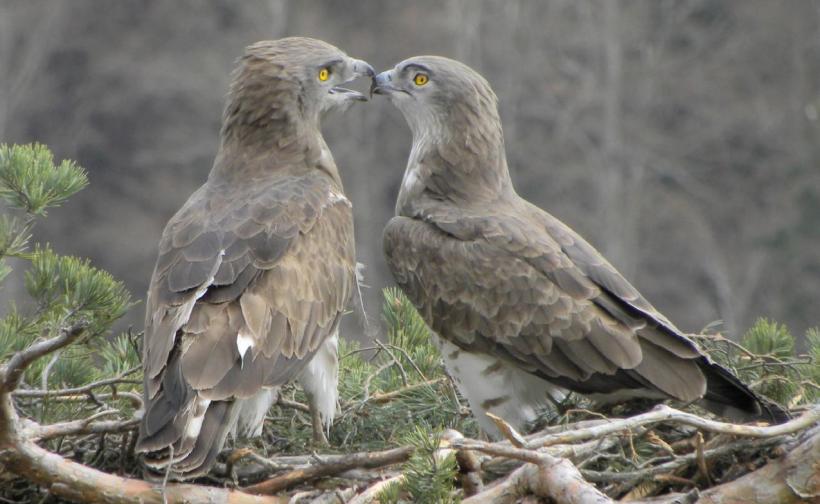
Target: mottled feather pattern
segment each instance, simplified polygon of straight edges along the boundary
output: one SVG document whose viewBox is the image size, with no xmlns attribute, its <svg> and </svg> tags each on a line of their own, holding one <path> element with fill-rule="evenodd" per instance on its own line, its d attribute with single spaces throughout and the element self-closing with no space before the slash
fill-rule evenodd
<svg viewBox="0 0 820 504">
<path fill-rule="evenodd" d="M 355 259 L 352 208 L 344 193 L 338 171 L 318 126 L 322 107 L 302 96 L 306 91 L 300 80 L 306 71 L 331 59 L 342 60 L 348 56 L 327 43 L 307 38 L 289 38 L 250 45 L 236 70 L 224 113 L 220 148 L 207 181 L 168 222 L 159 244 L 159 255 L 148 293 L 143 353 L 146 409 L 137 448 L 146 453 L 146 465 L 159 472 L 170 471 L 171 478 L 189 478 L 208 471 L 228 434 L 239 423 L 243 433 L 259 432 L 264 413 L 279 386 L 299 378 L 317 352 L 328 366 L 336 360 L 336 333 L 341 315 L 353 294 Z M 335 372 L 315 381 L 329 395 L 322 400 L 335 403 Z"/>
<path fill-rule="evenodd" d="M 723 403 L 714 410 L 739 417 L 782 421 L 787 415 L 778 407 L 757 396 L 727 370 L 710 361 L 693 342 L 656 310 L 598 251 L 558 219 L 519 197 L 510 181 L 495 96 L 485 79 L 463 64 L 444 58 L 423 56 L 405 61 L 430 68 L 436 91 L 413 98 L 431 102 L 412 106 L 399 105 L 415 134 L 406 176 L 397 200 L 397 213 L 384 230 L 384 249 L 392 274 L 434 332 L 463 351 L 495 357 L 556 385 L 587 394 L 604 394 L 612 398 L 637 390 L 646 396 L 690 401 L 703 398 L 708 406 Z M 437 125 L 435 129 L 425 128 L 426 123 Z"/>
<path fill-rule="evenodd" d="M 175 268 L 195 260 L 209 265 L 217 262 L 199 251 L 186 254 L 186 245 L 205 242 L 186 237 L 179 248 L 170 247 L 161 258 L 173 255 L 164 271 L 156 271 L 147 313 L 161 324 L 146 323 L 146 389 L 157 399 L 175 397 L 168 408 L 156 403 L 155 408 L 168 411 L 185 410 L 196 397 L 218 402 L 255 396 L 261 388 L 281 385 L 296 377 L 336 327 L 354 287 L 354 251 L 351 209 L 348 200 L 339 197 L 329 178 L 317 172 L 311 175 L 285 178 L 244 193 L 242 199 L 223 206 L 219 214 L 211 204 L 207 223 L 199 228 L 201 234 L 213 236 L 218 243 L 209 246 L 216 256 L 222 255 L 221 264 L 210 285 L 200 296 L 190 291 L 208 280 L 207 276 L 183 284 L 196 286 L 182 291 L 171 291 L 168 280 Z M 161 445 L 181 434 L 168 416 L 145 427 L 143 447 L 149 448 L 153 439 Z M 274 221 L 259 222 L 250 217 L 258 207 L 270 208 L 272 194 L 283 196 L 291 193 L 293 199 L 280 200 Z M 189 318 L 176 330 L 161 321 L 197 296 Z M 254 342 L 244 355 L 240 354 L 235 335 L 245 334 Z M 166 389 L 159 390 L 171 375 L 179 376 L 181 394 Z M 193 440 L 182 437 L 175 451 L 184 454 Z M 173 345 L 178 345 L 179 358 L 168 360 Z M 299 191 L 282 191 L 281 187 L 298 185 Z M 277 246 L 275 254 L 269 249 L 274 242 Z M 219 233 L 208 232 L 213 228 L 221 229 Z M 163 427 L 170 430 L 160 437 Z M 324 243 L 334 244 L 328 250 Z"/>
</svg>

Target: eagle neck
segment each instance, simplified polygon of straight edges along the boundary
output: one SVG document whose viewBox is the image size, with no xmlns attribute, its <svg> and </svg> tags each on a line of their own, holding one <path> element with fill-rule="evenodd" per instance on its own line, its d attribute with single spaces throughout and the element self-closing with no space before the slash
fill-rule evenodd
<svg viewBox="0 0 820 504">
<path fill-rule="evenodd" d="M 462 130 L 448 135 L 433 135 L 422 132 L 414 135 L 414 141 L 397 201 L 396 214 L 410 216 L 419 212 L 414 207 L 416 202 L 421 199 L 437 201 L 459 205 L 488 205 L 515 195 L 507 165 L 502 134 L 500 128 L 491 135 Z"/>
<path fill-rule="evenodd" d="M 238 179 L 253 179 L 266 174 L 285 170 L 298 172 L 318 168 L 327 172 L 336 182 L 340 180 L 332 157 L 319 129 L 317 120 L 303 117 L 298 109 L 291 109 L 281 104 L 267 106 L 268 114 L 260 116 L 257 111 L 250 115 L 242 113 L 244 106 L 233 106 L 229 103 L 224 117 L 219 150 L 209 178 Z"/>
</svg>

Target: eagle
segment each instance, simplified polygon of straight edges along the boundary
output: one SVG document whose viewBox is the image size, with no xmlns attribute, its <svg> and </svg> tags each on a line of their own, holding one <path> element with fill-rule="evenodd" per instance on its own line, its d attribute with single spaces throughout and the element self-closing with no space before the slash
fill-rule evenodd
<svg viewBox="0 0 820 504">
<path fill-rule="evenodd" d="M 355 253 L 352 210 L 330 151 L 320 131 L 322 116 L 367 98 L 362 94 L 339 86 L 358 77 L 375 75 L 371 66 L 320 40 L 294 37 L 248 45 L 235 70 L 223 114 L 219 149 L 206 183 L 193 193 L 166 225 L 159 243 L 159 254 L 147 294 L 143 354 L 145 410 L 140 425 L 137 449 L 144 453 L 147 469 L 184 480 L 208 472 L 229 434 L 258 437 L 266 413 L 283 384 L 298 379 L 309 398 L 316 437 L 332 422 L 337 402 L 337 333 L 339 322 L 355 286 Z"/>
<path fill-rule="evenodd" d="M 755 394 L 727 369 L 714 362 L 639 293 L 593 246 L 555 217 L 521 198 L 515 191 L 508 169 L 496 95 L 483 77 L 464 64 L 444 57 L 424 56 L 407 59 L 372 79 L 371 94 L 383 95 L 401 111 L 412 132 L 413 142 L 393 216 L 384 229 L 383 244 L 388 265 L 397 283 L 420 311 L 442 353 L 446 368 L 469 403 L 482 429 L 495 437 L 500 433 L 484 413 L 494 413 L 519 429 L 535 418 L 538 410 L 574 391 L 604 402 L 638 398 L 698 401 L 713 412 L 737 419 L 786 420 L 786 415 L 780 407 Z"/>
</svg>

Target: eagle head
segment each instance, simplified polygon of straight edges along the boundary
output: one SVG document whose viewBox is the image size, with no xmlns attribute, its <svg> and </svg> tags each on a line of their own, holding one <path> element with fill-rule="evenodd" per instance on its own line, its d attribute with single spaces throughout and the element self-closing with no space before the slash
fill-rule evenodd
<svg viewBox="0 0 820 504">
<path fill-rule="evenodd" d="M 345 109 L 357 101 L 366 101 L 366 95 L 340 86 L 359 77 L 373 77 L 375 73 L 372 67 L 365 61 L 353 58 L 331 44 L 316 39 L 301 37 L 289 37 L 283 39 L 260 41 L 247 47 L 234 73 L 223 120 L 223 136 L 246 129 L 271 129 L 288 127 L 296 123 L 318 124 L 323 115 L 333 110 Z"/>
<path fill-rule="evenodd" d="M 441 56 L 417 56 L 400 62 L 394 68 L 372 77 L 371 94 L 384 95 L 401 111 L 416 137 L 423 136 L 444 139 L 482 127 L 500 125 L 497 107 L 497 97 L 484 77 L 463 63 Z"/>
</svg>

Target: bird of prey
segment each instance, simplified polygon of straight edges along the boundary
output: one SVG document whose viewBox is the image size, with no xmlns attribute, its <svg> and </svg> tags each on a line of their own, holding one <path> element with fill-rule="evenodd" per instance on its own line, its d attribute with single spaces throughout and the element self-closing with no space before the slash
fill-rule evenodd
<svg viewBox="0 0 820 504">
<path fill-rule="evenodd" d="M 147 453 L 146 466 L 181 480 L 208 472 L 228 433 L 259 436 L 266 412 L 283 384 L 297 378 L 310 398 L 315 434 L 332 421 L 337 403 L 337 327 L 355 286 L 355 258 L 352 210 L 332 156 L 319 128 L 324 114 L 367 98 L 360 93 L 339 86 L 359 76 L 374 76 L 373 67 L 324 42 L 304 37 L 259 42 L 247 47 L 235 70 L 223 115 L 219 149 L 207 180 L 168 222 L 160 240 L 158 258 L 148 292 L 143 350 L 145 412 L 140 426 L 138 449 Z"/>
<path fill-rule="evenodd" d="M 496 96 L 485 79 L 466 65 L 443 57 L 413 57 L 374 77 L 370 93 L 384 95 L 402 112 L 413 134 L 413 143 L 396 204 L 396 213 L 384 230 L 383 243 L 387 261 L 397 283 L 416 305 L 440 347 L 447 368 L 466 397 L 482 428 L 490 435 L 499 434 L 484 412 L 495 413 L 519 429 L 535 417 L 537 408 L 548 404 L 548 396 L 558 400 L 569 390 L 612 402 L 633 397 L 701 402 L 716 413 L 747 419 L 784 420 L 784 411 L 755 394 L 726 369 L 710 361 L 689 338 L 656 310 L 596 249 L 561 221 L 521 198 L 513 188 L 508 170 Z"/>
</svg>

